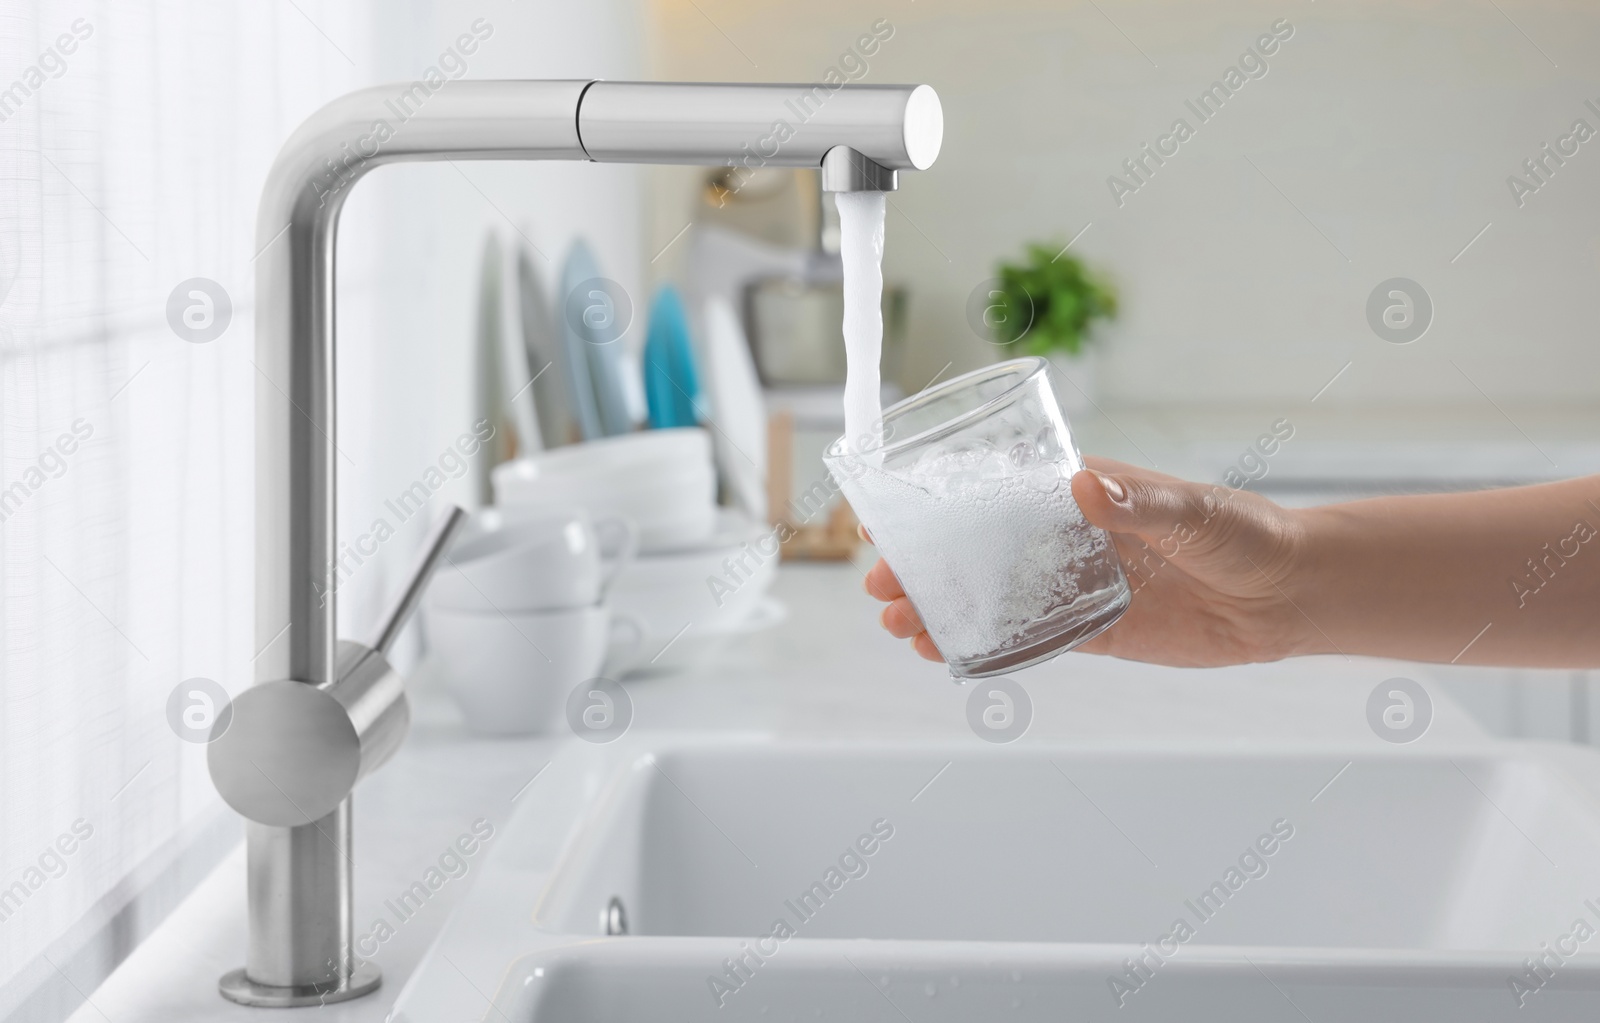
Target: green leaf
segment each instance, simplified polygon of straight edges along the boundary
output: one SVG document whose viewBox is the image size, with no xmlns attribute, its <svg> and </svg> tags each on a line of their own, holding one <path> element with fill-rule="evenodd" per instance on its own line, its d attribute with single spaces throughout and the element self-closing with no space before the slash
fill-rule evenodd
<svg viewBox="0 0 1600 1023">
<path fill-rule="evenodd" d="M 1089 341 L 1089 330 L 1095 320 L 1114 318 L 1119 308 L 1113 285 L 1091 273 L 1077 258 L 1062 252 L 1061 247 L 1031 242 L 1025 246 L 1025 259 L 1016 263 L 1001 263 L 997 269 L 1006 315 L 995 331 L 995 340 L 1007 344 L 1025 338 L 1025 349 L 1032 354 L 1047 354 L 1055 350 L 1078 354 Z"/>
</svg>

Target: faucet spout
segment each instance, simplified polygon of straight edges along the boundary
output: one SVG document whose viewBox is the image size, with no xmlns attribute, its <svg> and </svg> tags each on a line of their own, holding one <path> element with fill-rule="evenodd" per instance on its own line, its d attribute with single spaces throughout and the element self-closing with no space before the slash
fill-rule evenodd
<svg viewBox="0 0 1600 1023">
<path fill-rule="evenodd" d="M 895 191 L 898 187 L 898 172 L 882 165 L 847 146 L 840 145 L 833 148 L 824 156 L 821 166 L 821 187 L 824 192 Z"/>
<path fill-rule="evenodd" d="M 885 190 L 895 187 L 897 171 L 931 167 L 943 142 L 940 100 L 928 85 L 755 84 L 457 80 L 433 87 L 418 81 L 361 90 L 329 103 L 291 134 L 269 172 L 258 211 L 256 304 L 256 678 L 261 698 L 236 700 L 232 728 L 251 738 L 248 764 L 218 748 L 211 760 L 223 797 L 248 820 L 249 942 L 246 965 L 223 978 L 222 994 L 246 1004 L 280 1006 L 318 1004 L 361 996 L 378 987 L 378 969 L 353 953 L 349 798 L 337 796 L 377 764 L 341 701 L 341 646 L 335 636 L 337 472 L 334 303 L 337 218 L 353 184 L 386 163 L 433 160 L 562 160 L 728 166 L 736 175 L 767 166 L 818 167 L 832 188 Z M 306 765 L 337 763 L 339 779 L 311 785 Z M 304 717 L 283 708 L 315 703 L 317 728 L 297 727 Z M 303 791 L 336 793 L 327 800 L 276 798 Z M 404 723 L 385 731 L 384 751 L 399 743 Z M 383 676 L 385 693 L 399 681 Z"/>
<path fill-rule="evenodd" d="M 584 92 L 578 118 L 580 139 L 589 158 L 598 162 L 660 163 L 731 166 L 751 171 L 764 166 L 820 167 L 830 150 L 843 145 L 889 170 L 922 170 L 932 166 L 942 146 L 943 118 L 939 97 L 930 86 L 878 85 L 642 83 L 597 81 Z"/>
</svg>

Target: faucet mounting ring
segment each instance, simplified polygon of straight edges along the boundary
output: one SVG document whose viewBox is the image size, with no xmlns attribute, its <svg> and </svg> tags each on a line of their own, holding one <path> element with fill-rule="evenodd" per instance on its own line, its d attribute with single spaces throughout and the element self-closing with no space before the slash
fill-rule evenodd
<svg viewBox="0 0 1600 1023">
<path fill-rule="evenodd" d="M 238 968 L 224 975 L 219 982 L 219 992 L 231 1001 L 251 1007 L 288 1008 L 328 1004 L 361 997 L 377 989 L 381 984 L 381 971 L 375 964 L 363 961 L 355 965 L 350 975 L 337 985 L 280 986 L 257 983 L 249 979 L 244 968 Z"/>
</svg>

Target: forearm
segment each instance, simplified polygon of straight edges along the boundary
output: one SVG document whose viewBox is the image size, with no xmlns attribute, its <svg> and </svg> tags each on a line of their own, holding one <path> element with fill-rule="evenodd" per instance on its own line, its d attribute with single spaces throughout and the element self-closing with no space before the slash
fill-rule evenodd
<svg viewBox="0 0 1600 1023">
<path fill-rule="evenodd" d="M 1557 483 L 1480 493 L 1379 498 L 1294 512 L 1302 527 L 1302 545 L 1286 593 L 1305 617 L 1301 652 L 1339 652 L 1441 662 L 1559 667 L 1600 667 L 1600 476 Z"/>
</svg>

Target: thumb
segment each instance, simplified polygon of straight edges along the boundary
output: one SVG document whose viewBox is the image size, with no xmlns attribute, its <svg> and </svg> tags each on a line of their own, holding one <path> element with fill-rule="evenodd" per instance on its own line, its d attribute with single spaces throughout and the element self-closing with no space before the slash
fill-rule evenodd
<svg viewBox="0 0 1600 1023">
<path fill-rule="evenodd" d="M 1149 541 L 1168 536 L 1196 512 L 1201 498 L 1195 493 L 1196 485 L 1180 481 L 1154 480 L 1130 474 L 1108 474 L 1086 469 L 1075 474 L 1071 482 L 1072 494 L 1089 523 L 1112 532 L 1137 535 Z"/>
</svg>

